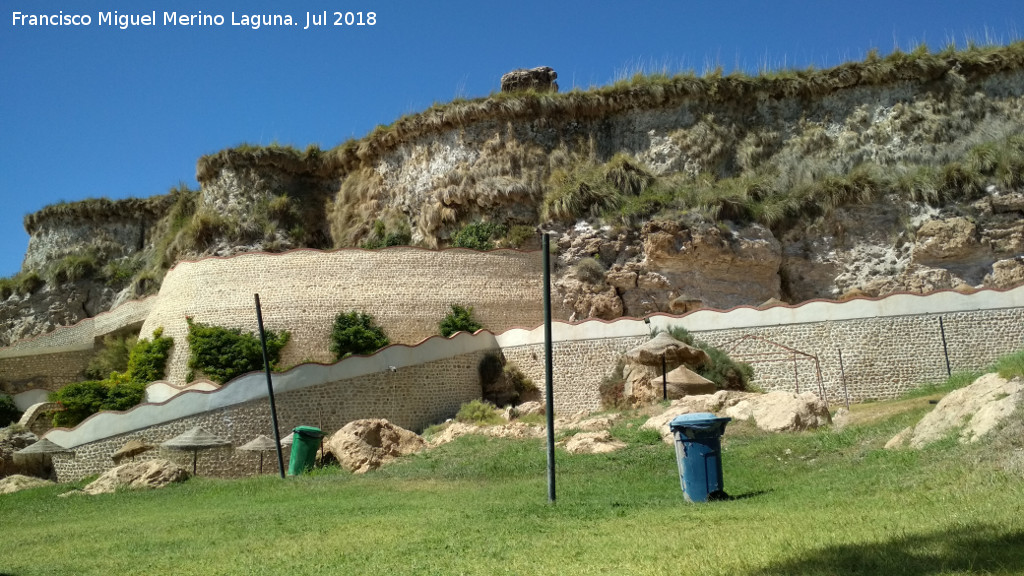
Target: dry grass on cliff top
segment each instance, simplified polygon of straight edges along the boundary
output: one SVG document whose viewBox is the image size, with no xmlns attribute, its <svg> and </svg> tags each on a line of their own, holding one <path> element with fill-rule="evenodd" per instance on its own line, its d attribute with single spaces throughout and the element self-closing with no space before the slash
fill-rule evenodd
<svg viewBox="0 0 1024 576">
<path fill-rule="evenodd" d="M 990 458 L 994 449 L 1021 450 L 1021 438 L 998 437 L 984 446 L 961 446 L 950 440 L 920 451 L 883 451 L 884 442 L 930 409 L 926 398 L 904 400 L 901 409 L 863 424 L 793 435 L 769 435 L 735 422 L 723 438 L 724 477 L 731 501 L 697 505 L 685 503 L 679 487 L 673 449 L 637 426 L 643 418 L 631 419 L 611 431 L 629 447 L 609 455 L 571 455 L 558 451 L 558 502 L 546 503 L 545 456 L 542 442 L 469 436 L 361 477 L 331 469 L 285 482 L 273 476 L 231 481 L 198 478 L 164 490 L 57 499 L 67 486 L 39 489 L 0 498 L 0 572 L 22 576 L 38 574 L 613 574 L 846 575 L 1021 574 L 1024 570 L 1024 481 Z M 856 408 L 874 412 L 886 402 Z"/>
</svg>

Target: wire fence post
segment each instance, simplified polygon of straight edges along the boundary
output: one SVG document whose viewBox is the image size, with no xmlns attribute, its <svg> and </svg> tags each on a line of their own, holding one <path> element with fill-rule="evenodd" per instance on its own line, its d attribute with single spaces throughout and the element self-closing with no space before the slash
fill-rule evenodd
<svg viewBox="0 0 1024 576">
<path fill-rule="evenodd" d="M 940 333 L 941 335 L 946 368 L 947 372 L 947 377 L 951 377 L 951 369 L 949 357 L 946 337 L 943 320 L 942 316 L 939 316 Z"/>
</svg>

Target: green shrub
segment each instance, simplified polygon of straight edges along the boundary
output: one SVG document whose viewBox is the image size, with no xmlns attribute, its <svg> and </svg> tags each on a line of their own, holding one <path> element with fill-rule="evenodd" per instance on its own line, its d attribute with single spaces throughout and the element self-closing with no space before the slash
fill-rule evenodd
<svg viewBox="0 0 1024 576">
<path fill-rule="evenodd" d="M 572 220 L 589 214 L 596 215 L 606 211 L 614 210 L 621 206 L 623 200 L 618 190 L 601 175 L 599 170 L 592 168 L 569 171 L 561 170 L 554 171 L 548 181 L 548 191 L 544 198 L 541 211 L 543 221 Z"/>
<path fill-rule="evenodd" d="M 452 247 L 465 248 L 476 250 L 490 250 L 494 248 L 494 240 L 500 238 L 505 235 L 507 230 L 505 226 L 491 222 L 473 222 L 467 224 L 460 229 L 452 239 Z"/>
<path fill-rule="evenodd" d="M 532 226 L 522 225 L 515 225 L 510 228 L 503 241 L 503 245 L 513 248 L 521 248 L 529 244 L 537 239 L 538 235 L 536 228 Z"/>
<path fill-rule="evenodd" d="M 482 328 L 482 325 L 477 322 L 473 317 L 473 307 L 466 307 L 456 304 L 450 304 L 451 311 L 442 320 L 439 325 L 440 331 L 443 336 L 448 337 L 457 332 L 462 331 L 473 333 Z"/>
<path fill-rule="evenodd" d="M 262 348 L 259 337 L 236 328 L 231 329 L 203 324 L 186 317 L 189 329 L 188 340 L 191 351 L 187 366 L 192 370 L 199 370 L 215 382 L 222 384 L 242 374 L 263 369 Z M 276 368 L 280 358 L 281 349 L 286 345 L 290 337 L 290 333 L 286 331 L 279 333 L 266 330 L 268 360 L 272 369 Z"/>
<path fill-rule="evenodd" d="M 162 337 L 163 328 L 161 327 L 153 331 L 153 339 L 140 339 L 132 347 L 126 366 L 126 372 L 128 379 L 132 382 L 141 383 L 145 385 L 164 377 L 166 364 L 170 349 L 173 344 L 173 339 L 169 337 Z"/>
<path fill-rule="evenodd" d="M 485 425 L 500 424 L 503 420 L 494 405 L 480 400 L 474 400 L 461 406 L 455 418 L 459 422 L 478 425 Z"/>
<path fill-rule="evenodd" d="M 16 408 L 17 407 L 12 397 L 5 394 L 0 394 L 0 429 L 18 421 L 23 413 Z"/>
<path fill-rule="evenodd" d="M 654 177 L 633 158 L 621 153 L 616 155 L 604 165 L 605 180 L 611 184 L 624 195 L 637 196 L 654 181 Z"/>
<path fill-rule="evenodd" d="M 521 396 L 527 393 L 537 391 L 538 389 L 537 385 L 529 378 L 513 363 L 510 362 L 505 364 L 502 370 L 507 383 Z"/>
<path fill-rule="evenodd" d="M 573 270 L 574 275 L 579 280 L 591 284 L 603 284 L 605 277 L 605 271 L 604 267 L 599 261 L 594 258 L 583 258 L 576 263 Z"/>
<path fill-rule="evenodd" d="M 617 409 L 625 407 L 625 399 L 624 395 L 625 381 L 623 372 L 624 368 L 624 362 L 620 360 L 611 374 L 604 378 L 599 385 L 599 395 L 602 407 L 606 409 Z"/>
<path fill-rule="evenodd" d="M 89 380 L 70 384 L 50 394 L 49 398 L 51 402 L 57 402 L 62 406 L 62 410 L 55 413 L 53 420 L 54 426 L 63 427 L 70 427 L 75 426 L 91 415 L 102 410 L 102 406 L 107 400 L 110 386 L 101 381 Z"/>
<path fill-rule="evenodd" d="M 339 313 L 335 318 L 330 338 L 330 349 L 338 360 L 353 354 L 370 354 L 388 345 L 390 342 L 384 330 L 376 324 L 371 316 L 362 312 L 352 311 L 347 313 Z"/>
<path fill-rule="evenodd" d="M 92 414 L 102 410 L 127 410 L 145 400 L 145 387 L 152 382 L 163 378 L 167 359 L 173 340 L 169 337 L 162 337 L 163 329 L 158 327 L 154 332 L 152 340 L 146 338 L 135 341 L 134 337 L 108 337 L 104 339 L 104 348 L 90 363 L 86 370 L 89 380 L 68 385 L 50 394 L 50 401 L 62 403 L 64 410 L 55 413 L 53 421 L 55 426 L 75 426 Z"/>
<path fill-rule="evenodd" d="M 362 243 L 360 246 L 365 249 L 374 249 L 395 246 L 410 245 L 412 240 L 411 233 L 407 223 L 403 222 L 393 230 L 389 230 L 383 220 L 377 220 L 374 224 L 374 231 L 370 238 Z"/>
<path fill-rule="evenodd" d="M 103 337 L 103 347 L 90 360 L 84 372 L 85 377 L 90 380 L 101 380 L 106 378 L 113 372 L 126 370 L 131 352 L 137 341 L 137 336 L 120 336 L 109 334 Z"/>
</svg>

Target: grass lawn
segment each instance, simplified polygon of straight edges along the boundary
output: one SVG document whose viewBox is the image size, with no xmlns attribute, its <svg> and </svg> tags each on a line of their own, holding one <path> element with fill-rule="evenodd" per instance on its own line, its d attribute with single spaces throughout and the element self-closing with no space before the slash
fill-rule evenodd
<svg viewBox="0 0 1024 576">
<path fill-rule="evenodd" d="M 884 451 L 882 444 L 929 409 L 927 396 L 903 400 L 897 409 L 887 402 L 857 406 L 847 429 L 782 435 L 763 434 L 745 423 L 731 423 L 723 439 L 724 478 L 731 501 L 695 505 L 685 502 L 679 486 L 673 448 L 637 427 L 640 417 L 612 429 L 629 446 L 611 455 L 570 455 L 558 450 L 558 503 L 546 502 L 545 452 L 542 441 L 508 440 L 472 436 L 361 477 L 330 469 L 286 481 L 270 476 L 233 481 L 199 478 L 158 491 L 58 498 L 69 486 L 38 489 L 0 497 L 0 574 L 156 574 L 512 574 L 847 575 L 1024 574 L 1024 477 L 1005 464 L 1007 454 L 1021 449 L 1020 426 L 1009 426 L 984 445 L 961 446 L 950 440 L 921 451 Z"/>
</svg>

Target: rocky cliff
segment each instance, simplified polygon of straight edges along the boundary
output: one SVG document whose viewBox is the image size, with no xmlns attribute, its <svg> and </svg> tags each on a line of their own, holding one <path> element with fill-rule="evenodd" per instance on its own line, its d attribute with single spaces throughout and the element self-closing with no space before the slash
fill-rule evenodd
<svg viewBox="0 0 1024 576">
<path fill-rule="evenodd" d="M 760 304 L 771 299 L 787 301 L 987 286 L 1008 287 L 1024 282 L 1024 43 L 1007 46 L 932 54 L 922 50 L 845 64 L 830 70 L 785 71 L 752 78 L 741 74 L 639 78 L 592 91 L 505 93 L 437 106 L 330 150 L 239 147 L 198 160 L 199 191 L 175 190 L 144 216 L 129 218 L 111 207 L 109 217 L 26 219 L 32 241 L 21 275 L 0 287 L 0 344 L 93 314 L 118 299 L 154 290 L 166 268 L 179 258 L 309 246 L 321 248 L 401 242 L 436 248 L 458 243 L 459 233 L 479 221 L 491 224 L 493 246 L 537 247 L 535 226 L 556 233 L 559 301 L 577 319 Z M 89 273 L 54 274 L 55 266 L 87 244 L 98 255 Z M 54 238 L 102 238 L 120 247 L 111 251 L 83 240 L 67 244 Z"/>
</svg>

